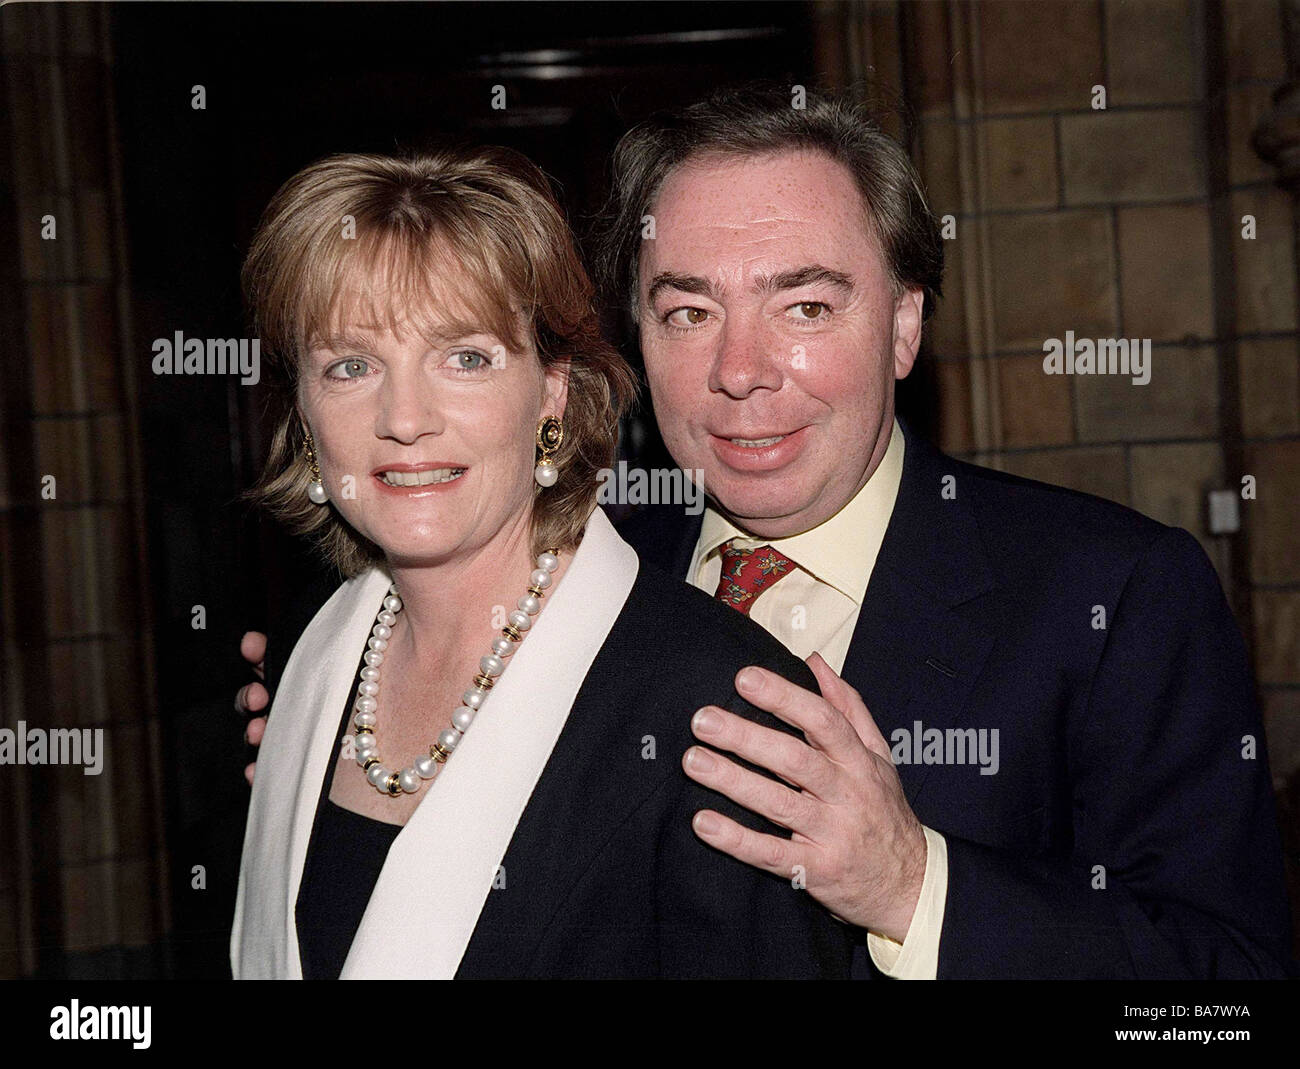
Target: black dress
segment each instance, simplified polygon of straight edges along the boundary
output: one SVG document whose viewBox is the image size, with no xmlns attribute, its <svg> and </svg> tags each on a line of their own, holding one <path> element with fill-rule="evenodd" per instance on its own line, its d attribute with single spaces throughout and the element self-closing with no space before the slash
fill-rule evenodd
<svg viewBox="0 0 1300 1069">
<path fill-rule="evenodd" d="M 390 848 L 403 826 L 373 819 L 344 808 L 329 800 L 337 759 L 331 759 L 320 794 L 295 910 L 303 979 L 338 979 L 351 945 Z M 351 688 L 336 738 L 350 734 L 350 720 L 355 693 Z M 358 676 L 365 657 L 358 661 Z"/>
</svg>

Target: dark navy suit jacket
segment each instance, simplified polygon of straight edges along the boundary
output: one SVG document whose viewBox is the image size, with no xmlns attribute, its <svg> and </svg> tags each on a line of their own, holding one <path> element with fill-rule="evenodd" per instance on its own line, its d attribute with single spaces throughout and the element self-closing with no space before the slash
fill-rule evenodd
<svg viewBox="0 0 1300 1069">
<path fill-rule="evenodd" d="M 959 462 L 940 453 L 904 425 L 906 448 L 901 485 L 841 675 L 861 694 L 886 740 L 899 728 L 998 730 L 1000 762 L 996 775 L 982 775 L 977 764 L 901 764 L 900 779 L 918 819 L 947 838 L 949 878 L 938 965 L 938 977 L 1282 977 L 1292 967 L 1281 849 L 1261 726 L 1245 649 L 1212 565 L 1193 536 L 1106 500 Z M 631 518 L 619 531 L 648 561 L 685 578 L 702 520 L 673 507 L 658 507 Z"/>
</svg>

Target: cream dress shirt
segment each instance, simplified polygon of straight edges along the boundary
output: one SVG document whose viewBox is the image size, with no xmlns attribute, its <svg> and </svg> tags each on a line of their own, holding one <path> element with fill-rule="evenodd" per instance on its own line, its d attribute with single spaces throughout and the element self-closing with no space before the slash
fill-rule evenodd
<svg viewBox="0 0 1300 1069">
<path fill-rule="evenodd" d="M 866 485 L 835 515 L 814 528 L 789 537 L 772 540 L 753 539 L 710 506 L 706 509 L 688 575 L 695 586 L 713 596 L 720 578 L 723 545 L 734 538 L 741 549 L 770 545 L 798 566 L 755 600 L 749 615 L 801 659 L 817 650 L 837 674 L 842 670 L 875 562 L 896 500 L 902 474 L 905 444 L 901 429 L 895 419 L 887 451 Z M 885 975 L 902 979 L 935 979 L 947 886 L 946 843 L 942 835 L 926 827 L 927 859 L 923 884 L 911 924 L 902 944 L 870 932 L 867 943 L 873 962 Z"/>
</svg>

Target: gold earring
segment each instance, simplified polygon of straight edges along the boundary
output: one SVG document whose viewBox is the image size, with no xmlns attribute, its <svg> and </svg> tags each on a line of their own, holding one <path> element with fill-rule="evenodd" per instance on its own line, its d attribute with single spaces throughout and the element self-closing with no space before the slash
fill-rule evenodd
<svg viewBox="0 0 1300 1069">
<path fill-rule="evenodd" d="M 537 448 L 541 455 L 535 470 L 535 481 L 543 487 L 550 487 L 558 480 L 559 471 L 552 459 L 562 443 L 563 437 L 563 425 L 557 417 L 549 416 L 539 422 L 536 437 Z"/>
<path fill-rule="evenodd" d="M 305 446 L 307 458 L 310 465 L 312 478 L 308 488 L 308 495 L 310 500 L 317 505 L 324 505 L 329 498 L 321 479 L 314 451 L 314 445 L 310 431 L 305 431 Z"/>
</svg>

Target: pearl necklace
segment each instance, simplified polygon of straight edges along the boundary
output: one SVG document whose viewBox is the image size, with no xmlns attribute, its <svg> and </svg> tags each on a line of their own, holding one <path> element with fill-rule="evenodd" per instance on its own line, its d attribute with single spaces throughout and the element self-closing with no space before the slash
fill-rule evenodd
<svg viewBox="0 0 1300 1069">
<path fill-rule="evenodd" d="M 382 793 L 395 797 L 402 793 L 415 793 L 425 781 L 432 780 L 470 726 L 496 679 L 505 669 L 504 659 L 515 651 L 541 607 L 541 598 L 559 564 L 556 549 L 539 554 L 526 592 L 509 615 L 507 625 L 492 643 L 492 652 L 480 659 L 480 672 L 473 679 L 473 688 L 464 692 L 461 705 L 452 715 L 450 728 L 444 729 L 428 752 L 400 773 L 390 770 L 380 762 L 374 730 L 380 681 L 380 670 L 396 618 L 402 607 L 396 584 L 391 584 L 368 641 L 354 711 L 356 761 L 364 771 L 369 782 Z"/>
</svg>

